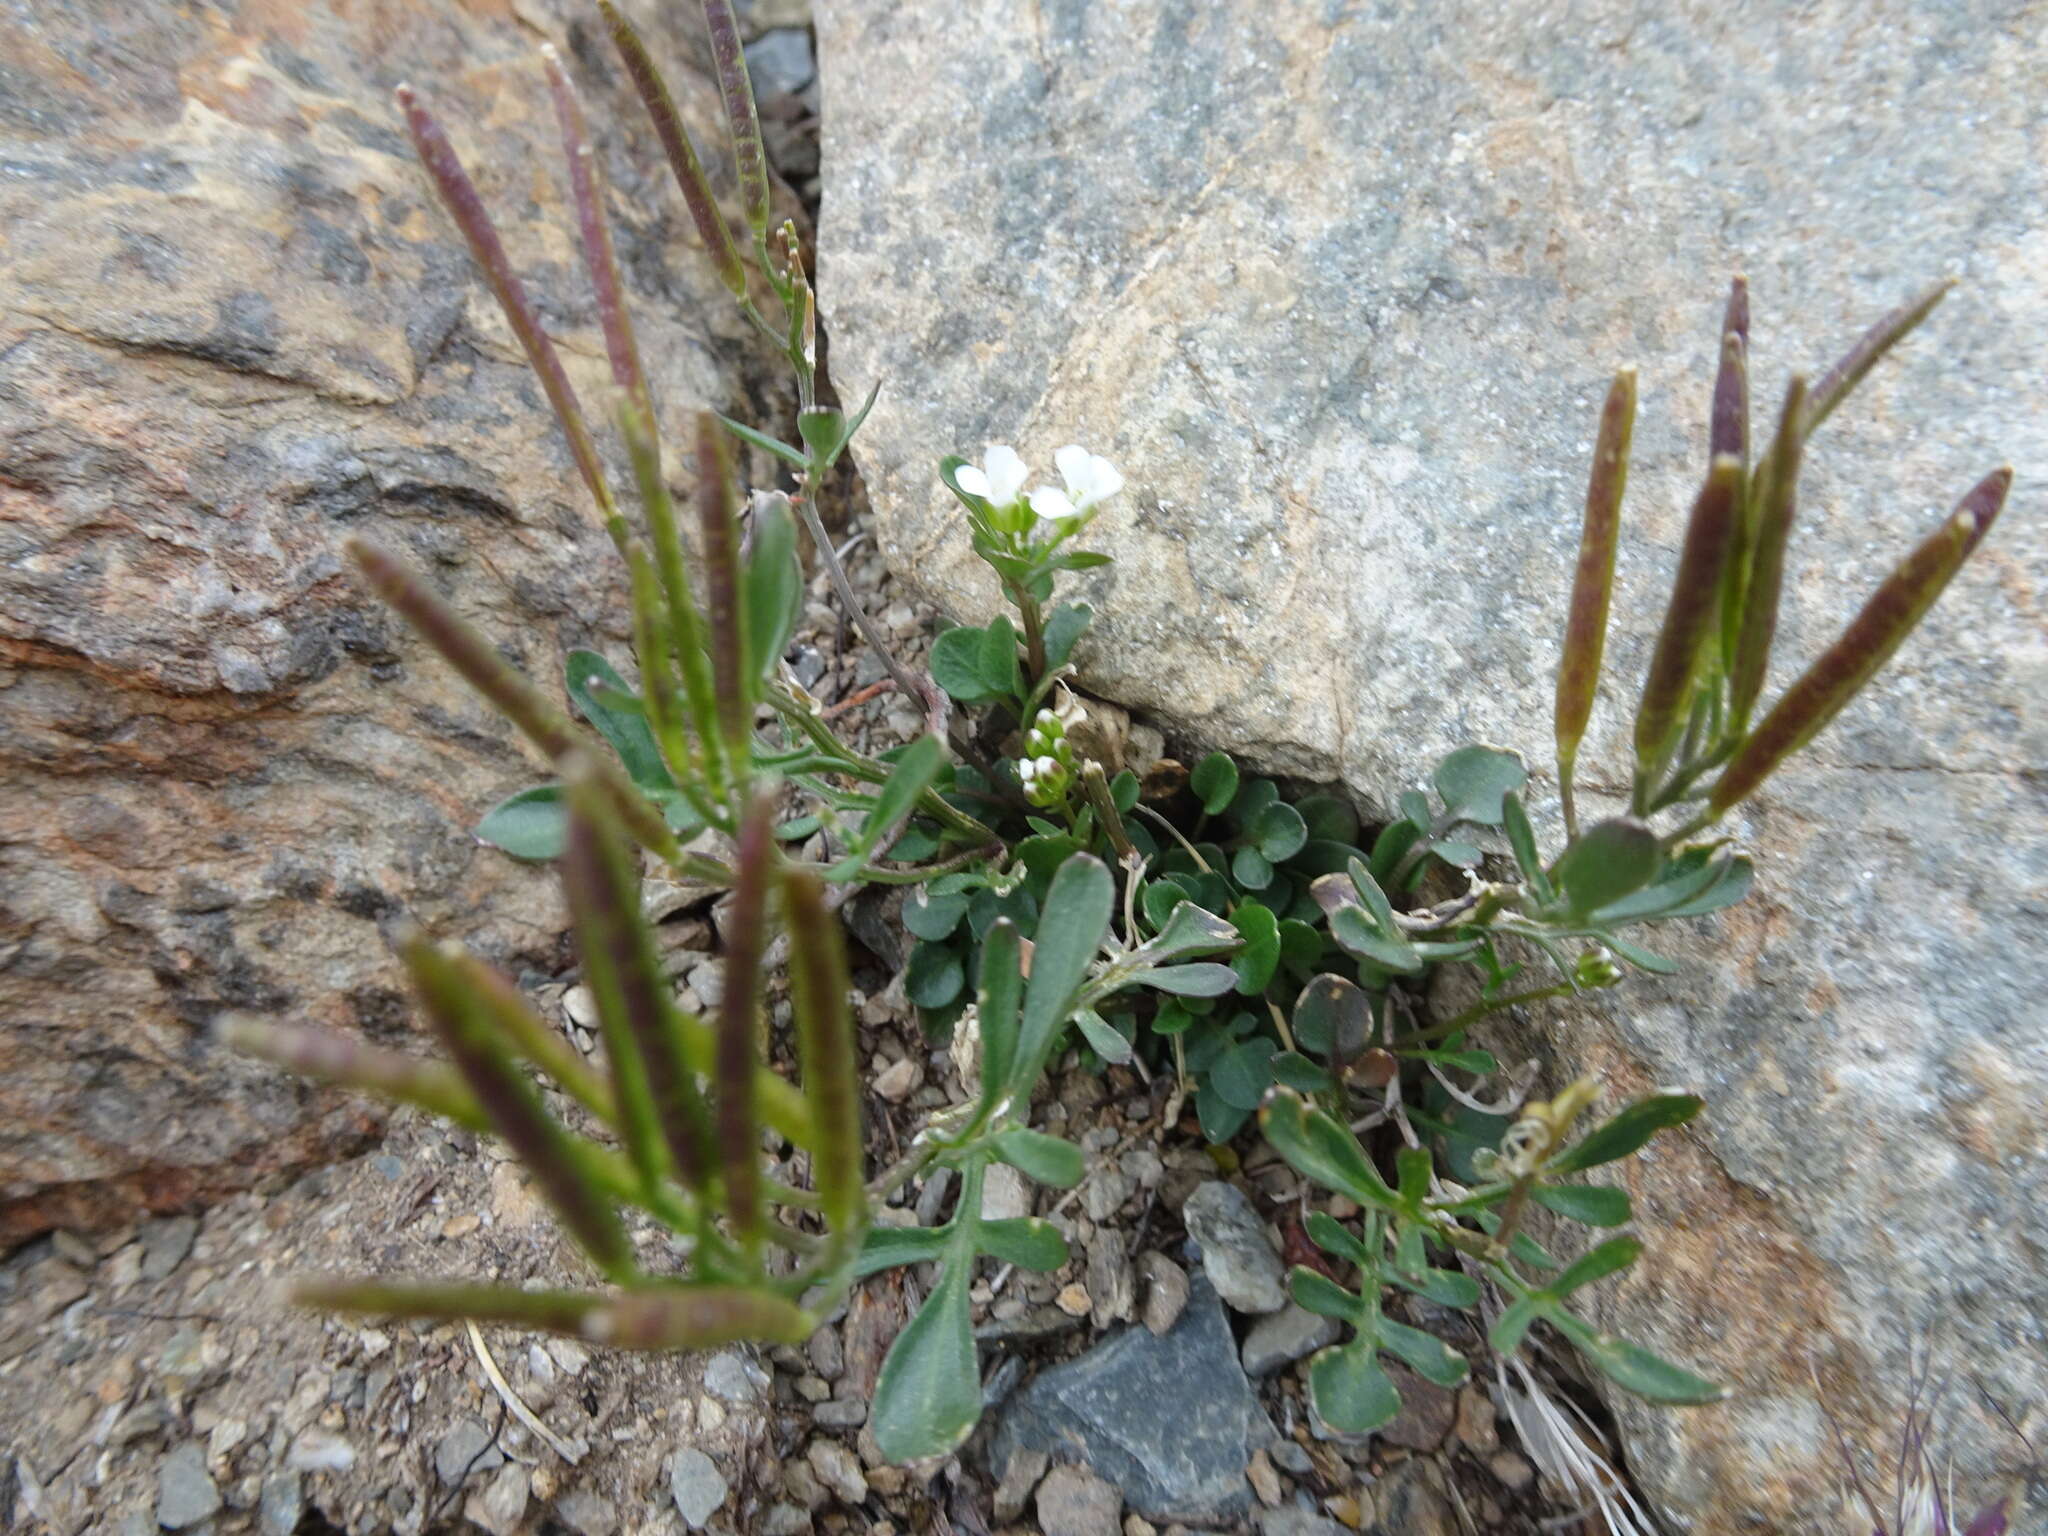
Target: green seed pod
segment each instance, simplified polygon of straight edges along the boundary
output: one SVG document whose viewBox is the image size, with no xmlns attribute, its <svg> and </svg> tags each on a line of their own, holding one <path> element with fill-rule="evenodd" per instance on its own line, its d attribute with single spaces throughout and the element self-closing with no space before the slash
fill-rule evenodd
<svg viewBox="0 0 2048 1536">
<path fill-rule="evenodd" d="M 1718 816 L 1753 793 L 1782 762 L 1806 745 L 1862 688 L 1917 625 L 1970 553 L 1980 544 L 2001 511 L 2011 486 L 2012 470 L 2004 466 L 1976 484 L 1939 528 L 1895 568 L 1831 647 L 1796 680 L 1734 754 L 1709 797 L 1708 816 Z"/>
<path fill-rule="evenodd" d="M 1556 684 L 1554 720 L 1559 778 L 1568 820 L 1575 821 L 1571 789 L 1576 756 L 1594 704 L 1602 661 L 1613 582 L 1621 505 L 1627 475 L 1636 398 L 1636 379 L 1633 369 L 1623 369 L 1613 379 L 1603 407 L 1585 505 L 1580 548 Z"/>
<path fill-rule="evenodd" d="M 1641 813 L 1669 761 L 1688 716 L 1699 666 L 1718 614 L 1722 579 L 1739 516 L 1744 474 L 1740 460 L 1726 455 L 1716 459 L 1693 508 L 1663 628 L 1660 632 L 1638 710 L 1635 734 L 1637 815 Z"/>
</svg>

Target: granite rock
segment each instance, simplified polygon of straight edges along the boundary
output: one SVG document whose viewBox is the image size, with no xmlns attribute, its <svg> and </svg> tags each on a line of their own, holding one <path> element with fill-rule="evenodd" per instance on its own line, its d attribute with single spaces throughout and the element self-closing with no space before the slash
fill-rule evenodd
<svg viewBox="0 0 2048 1536">
<path fill-rule="evenodd" d="M 1964 285 L 1829 424 L 1809 455 L 1775 677 L 1824 644 L 1896 556 L 1988 468 L 2012 461 L 2019 486 L 2006 521 L 1885 675 L 1734 824 L 1760 859 L 1757 893 L 1723 917 L 1658 935 L 1684 971 L 1542 1019 L 1559 1079 L 1599 1069 L 1615 1097 L 1663 1084 L 1704 1092 L 1709 1114 L 1631 1176 L 1650 1252 L 1603 1300 L 1603 1322 L 1729 1381 L 1728 1404 L 1670 1415 L 1617 1399 L 1635 1468 L 1679 1530 L 1832 1525 L 1840 1487 L 1806 1362 L 1815 1352 L 1856 1437 L 1888 1442 L 1906 1389 L 1907 1321 L 1937 1325 L 1943 1365 L 2020 1405 L 2048 1395 L 2048 1206 L 2039 1200 L 2048 1144 L 2031 1107 L 2048 1091 L 2048 816 L 2048 645 L 2040 616 L 2048 549 L 2035 534 L 2048 454 L 2038 368 L 2048 333 L 2041 82 L 2048 41 L 2004 4 L 1834 6 L 1400 5 L 968 0 L 935 30 L 876 0 L 820 8 L 827 176 L 820 273 L 840 390 L 884 389 L 856 450 L 890 561 L 957 619 L 980 621 L 995 595 L 933 470 L 941 455 L 1009 441 L 1042 470 L 1068 440 L 1109 455 L 1131 483 L 1088 536 L 1118 564 L 1077 584 L 1099 616 L 1078 658 L 1085 684 L 1164 724 L 1186 752 L 1222 745 L 1264 769 L 1347 783 L 1368 812 L 1385 808 L 1446 750 L 1478 739 L 1530 751 L 1538 832 L 1558 836 L 1547 750 L 1552 679 L 1596 411 L 1612 369 L 1633 363 L 1643 383 L 1606 686 L 1580 776 L 1596 807 L 1626 767 L 1625 729 L 1702 459 L 1719 303 L 1731 272 L 1751 279 L 1756 393 L 1772 401 L 1790 370 L 1822 368 L 1877 313 L 1945 273 Z M 1958 1487 L 2011 1474 L 2026 1453 L 1984 1413 L 1955 1405 Z"/>
<path fill-rule="evenodd" d="M 365 1105 L 215 1049 L 210 1026 L 230 1014 L 284 1017 L 403 1043 L 416 1032 L 387 936 L 406 917 L 517 967 L 556 965 L 563 922 L 551 880 L 475 843 L 471 826 L 497 798 L 541 776 L 515 736 L 350 577 L 338 549 L 358 533 L 403 553 L 521 666 L 557 690 L 565 648 L 587 644 L 627 661 L 621 577 L 538 388 L 412 154 L 389 96 L 409 76 L 444 117 L 585 397 L 597 409 L 609 378 L 568 222 L 554 119 L 535 49 L 552 38 L 584 86 L 653 388 L 671 432 L 703 403 L 773 420 L 772 370 L 706 268 L 663 158 L 588 6 L 569 0 L 471 8 L 336 0 L 194 7 L 56 0 L 0 17 L 0 228 L 0 946 L 0 1244 L 55 1224 L 94 1227 L 180 1207 L 360 1144 L 377 1122 Z M 698 71 L 701 19 L 632 0 L 699 140 L 718 142 L 717 92 Z"/>
<path fill-rule="evenodd" d="M 1129 1326 L 1077 1358 L 1043 1371 L 1004 1407 L 991 1442 L 990 1465 L 1006 1469 L 1018 1453 L 1043 1452 L 1054 1460 L 1084 1464 L 1121 1492 L 1128 1508 L 1149 1520 L 1204 1526 L 1232 1521 L 1246 1513 L 1250 1499 L 1243 1474 L 1260 1409 L 1239 1363 L 1226 1314 L 1207 1278 L 1195 1276 L 1186 1308 L 1170 1332 L 1158 1337 L 1142 1326 Z"/>
</svg>

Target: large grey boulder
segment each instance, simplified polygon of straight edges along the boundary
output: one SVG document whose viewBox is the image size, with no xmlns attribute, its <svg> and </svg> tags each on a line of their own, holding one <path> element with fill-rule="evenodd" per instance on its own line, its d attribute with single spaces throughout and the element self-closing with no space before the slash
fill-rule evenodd
<svg viewBox="0 0 2048 1536">
<path fill-rule="evenodd" d="M 593 413 L 602 416 L 607 368 L 570 230 L 554 120 L 535 50 L 552 38 L 586 88 L 655 393 L 677 429 L 705 402 L 740 411 L 770 373 L 703 260 L 664 161 L 590 7 L 576 0 L 489 7 L 325 1 L 282 7 L 50 0 L 0 17 L 0 702 L 0 1245 L 51 1224 L 98 1225 L 197 1201 L 361 1141 L 363 1107 L 214 1048 L 211 1024 L 238 1010 L 402 1039 L 413 1030 L 387 931 L 406 916 L 516 964 L 555 965 L 562 922 L 552 881 L 476 844 L 469 829 L 495 798 L 540 776 L 515 736 L 350 578 L 337 553 L 344 537 L 364 532 L 419 563 L 510 656 L 557 687 L 565 647 L 592 643 L 624 660 L 620 574 L 536 384 L 406 143 L 389 91 L 409 76 L 443 115 Z M 635 0 L 694 131 L 718 142 L 716 90 L 687 64 L 702 20 Z"/>
<path fill-rule="evenodd" d="M 1608 688 L 1580 774 L 1596 793 L 1622 785 L 1625 725 L 1702 461 L 1719 304 L 1732 272 L 1752 281 L 1757 393 L 1773 403 L 1789 369 L 1823 367 L 1870 318 L 1945 272 L 1965 285 L 1827 428 L 1811 457 L 1776 677 L 1831 636 L 1894 558 L 1987 469 L 2012 461 L 2019 485 L 2004 525 L 1886 675 L 1738 823 L 1762 870 L 1748 903 L 1663 942 L 1685 965 L 1667 986 L 1635 979 L 1599 1007 L 1543 1015 L 1559 1072 L 1600 1069 L 1616 1096 L 1662 1082 L 1699 1089 L 1712 1105 L 1700 1128 L 1634 1174 L 1651 1254 L 1609 1302 L 1609 1322 L 1732 1383 L 1728 1405 L 1671 1415 L 1619 1404 L 1637 1471 L 1684 1530 L 1818 1528 L 1838 1493 L 1807 1361 L 1815 1356 L 1853 1433 L 1889 1441 L 1905 1383 L 1907 1324 L 1933 1324 L 1943 1360 L 2020 1405 L 2047 1393 L 2043 1097 L 2048 1091 L 2048 860 L 2041 486 L 2048 483 L 2048 238 L 2041 230 L 2048 38 L 2010 6 L 1401 5 L 965 0 L 940 23 L 912 6 L 839 0 L 820 8 L 826 132 L 821 272 L 836 380 L 850 398 L 884 385 L 857 452 L 890 558 L 957 617 L 981 618 L 994 600 L 933 464 L 1002 440 L 1042 467 L 1070 439 L 1110 456 L 1134 487 L 1090 535 L 1119 562 L 1087 588 L 1101 615 L 1081 662 L 1088 685 L 1155 716 L 1193 746 L 1226 746 L 1271 769 L 1342 780 L 1380 807 L 1451 747 L 1478 739 L 1530 750 L 1546 837 L 1550 688 L 1596 411 L 1612 369 L 1633 362 L 1643 380 Z M 1983 1415 L 1957 1403 L 1952 1446 L 1962 1481 L 2024 1454 Z"/>
</svg>

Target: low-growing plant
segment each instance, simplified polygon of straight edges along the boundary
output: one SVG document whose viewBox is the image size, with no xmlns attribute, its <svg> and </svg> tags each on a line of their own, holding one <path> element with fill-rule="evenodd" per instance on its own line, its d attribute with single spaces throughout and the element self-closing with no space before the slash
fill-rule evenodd
<svg viewBox="0 0 2048 1536">
<path fill-rule="evenodd" d="M 1306 1232 L 1328 1260 L 1293 1270 L 1295 1299 L 1353 1330 L 1307 1367 L 1313 1405 L 1332 1429 L 1368 1431 L 1399 1411 L 1383 1354 L 1446 1386 L 1470 1370 L 1451 1346 L 1388 1313 L 1393 1290 L 1489 1315 L 1490 1347 L 1508 1355 L 1542 1322 L 1619 1385 L 1663 1404 L 1711 1402 L 1719 1387 L 1585 1321 L 1577 1294 L 1636 1260 L 1640 1239 L 1617 1232 L 1566 1263 L 1529 1230 L 1534 1209 L 1610 1233 L 1633 1214 L 1621 1187 L 1579 1181 L 1700 1112 L 1696 1096 L 1658 1092 L 1583 1130 L 1598 1085 L 1585 1079 L 1542 1102 L 1466 1036 L 1486 1015 L 1673 967 L 1624 932 L 1726 908 L 1749 890 L 1751 862 L 1711 829 L 1841 710 L 1911 630 L 1999 513 L 2011 473 L 1989 475 L 1892 574 L 1841 636 L 1760 716 L 1805 443 L 1860 378 L 1935 306 L 1945 285 L 1881 321 L 1814 387 L 1794 379 L 1767 446 L 1750 451 L 1746 289 L 1737 281 L 1725 313 L 1709 458 L 1636 714 L 1629 812 L 1580 826 L 1574 772 L 1601 669 L 1635 398 L 1632 374 L 1616 377 L 1601 418 L 1555 705 L 1563 842 L 1547 857 L 1526 806 L 1524 760 L 1490 745 L 1453 751 L 1371 836 L 1348 800 L 1247 775 L 1221 751 L 1153 784 L 1089 757 L 1072 660 L 1093 614 L 1084 601 L 1056 601 L 1058 579 L 1108 562 L 1077 542 L 1124 480 L 1106 460 L 1072 444 L 1055 455 L 1061 485 L 1039 485 L 1008 446 L 938 467 L 1013 612 L 938 634 L 924 674 L 892 655 L 864 614 L 823 527 L 817 493 L 863 421 L 820 399 L 814 298 L 794 225 L 773 225 L 766 160 L 730 0 L 704 0 L 752 259 L 744 256 L 648 51 L 621 15 L 598 2 L 707 252 L 740 311 L 790 364 L 800 443 L 706 412 L 693 441 L 694 541 L 685 534 L 604 215 L 604 192 L 576 93 L 553 50 L 542 50 L 639 516 L 630 519 L 569 379 L 447 135 L 409 87 L 397 99 L 421 159 L 540 379 L 628 579 L 638 684 L 595 652 L 569 656 L 564 711 L 399 560 L 368 543 L 350 549 L 369 585 L 553 764 L 556 777 L 490 809 L 478 835 L 515 857 L 556 862 L 599 1022 L 604 1066 L 586 1064 L 505 980 L 460 948 L 409 937 L 401 953 L 446 1065 L 305 1031 L 243 1025 L 232 1042 L 296 1070 L 382 1094 L 506 1141 L 609 1289 L 564 1293 L 370 1279 L 306 1282 L 310 1304 L 419 1317 L 497 1319 L 646 1348 L 802 1339 L 859 1278 L 895 1265 L 936 1264 L 936 1282 L 884 1361 L 870 1420 L 883 1452 L 903 1461 L 951 1450 L 972 1430 L 983 1401 L 968 1296 L 978 1259 L 1055 1269 L 1068 1249 L 1049 1222 L 985 1216 L 982 1182 L 998 1161 L 1057 1188 L 1084 1176 L 1080 1148 L 1029 1126 L 1034 1091 L 1061 1056 L 1171 1076 L 1169 1123 L 1183 1094 L 1212 1142 L 1257 1126 L 1301 1175 L 1359 1208 L 1356 1227 L 1317 1210 Z M 905 991 L 931 1031 L 973 1030 L 969 1102 L 928 1116 L 894 1166 L 866 1175 L 846 967 L 830 887 L 907 885 Z M 783 663 L 803 601 L 800 523 L 849 613 L 929 732 L 880 755 L 847 742 Z M 686 878 L 730 889 L 725 995 L 711 1021 L 686 1016 L 661 971 L 639 891 L 646 856 Z M 773 924 L 787 933 L 796 1082 L 767 1065 L 764 958 Z M 876 1224 L 875 1209 L 940 1167 L 958 1181 L 950 1218 L 934 1228 Z M 1477 971 L 1477 1000 L 1444 1018 L 1427 1018 L 1426 979 L 1449 963 Z M 741 500 L 726 437 L 770 454 L 791 483 Z M 683 1259 L 657 1270 L 638 1255 L 622 1210 L 670 1230 Z M 784 1179 L 764 1169 L 764 1135 L 789 1151 Z M 784 851 L 816 837 L 828 856 L 805 861 Z"/>
</svg>

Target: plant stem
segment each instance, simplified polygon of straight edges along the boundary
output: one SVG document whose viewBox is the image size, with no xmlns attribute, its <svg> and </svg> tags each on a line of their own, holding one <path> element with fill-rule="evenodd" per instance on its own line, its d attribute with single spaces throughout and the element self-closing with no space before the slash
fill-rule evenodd
<svg viewBox="0 0 2048 1536">
<path fill-rule="evenodd" d="M 1387 1049 L 1395 1051 L 1429 1043 L 1453 1035 L 1492 1013 L 1528 1003 L 1572 994 L 1574 988 L 1568 983 L 1559 983 L 1549 987 L 1536 989 L 1491 1001 L 1481 1001 L 1450 1019 L 1410 1033 L 1390 1041 Z"/>
</svg>

